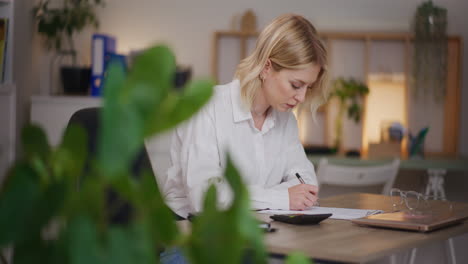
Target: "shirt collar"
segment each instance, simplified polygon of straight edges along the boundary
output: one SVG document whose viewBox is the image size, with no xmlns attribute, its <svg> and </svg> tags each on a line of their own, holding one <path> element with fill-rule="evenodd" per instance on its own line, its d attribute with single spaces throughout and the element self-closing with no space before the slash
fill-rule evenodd
<svg viewBox="0 0 468 264">
<path fill-rule="evenodd" d="M 234 122 L 239 122 L 244 121 L 249 119 L 253 119 L 250 111 L 246 105 L 242 102 L 241 96 L 240 85 L 240 81 L 237 79 L 235 79 L 232 84 L 234 85 L 231 88 L 231 93 L 232 109 Z"/>
<path fill-rule="evenodd" d="M 248 120 L 253 120 L 252 114 L 248 108 L 242 101 L 241 96 L 240 82 L 237 78 L 232 82 L 233 86 L 231 88 L 231 96 L 233 116 L 234 122 L 236 123 Z M 262 131 L 264 133 L 268 132 L 270 129 L 274 127 L 277 117 L 277 113 L 275 109 L 271 109 L 265 121 Z"/>
</svg>

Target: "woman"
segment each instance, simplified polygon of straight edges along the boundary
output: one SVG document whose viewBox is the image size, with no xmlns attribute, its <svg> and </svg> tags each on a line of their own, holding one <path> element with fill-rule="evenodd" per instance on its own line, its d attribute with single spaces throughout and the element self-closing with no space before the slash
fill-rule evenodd
<svg viewBox="0 0 468 264">
<path fill-rule="evenodd" d="M 278 17 L 265 28 L 260 35 L 254 52 L 239 64 L 234 80 L 228 84 L 216 86 L 213 98 L 196 116 L 175 131 L 171 148 L 172 167 L 168 171 L 168 176 L 163 188 L 167 204 L 179 215 L 185 218 L 189 213 L 200 212 L 204 193 L 211 183 L 217 183 L 219 204 L 226 207 L 231 199 L 232 193 L 222 177 L 227 153 L 229 153 L 249 189 L 252 207 L 257 209 L 266 208 L 301 210 L 314 205 L 318 198 L 317 182 L 313 166 L 308 160 L 298 138 L 297 123 L 291 110 L 306 101 L 310 102 L 314 113 L 319 105 L 324 102 L 328 95 L 328 90 L 325 86 L 327 58 L 326 51 L 311 23 L 301 16 L 288 14 Z M 299 183 L 296 173 L 302 176 L 306 184 Z"/>
</svg>

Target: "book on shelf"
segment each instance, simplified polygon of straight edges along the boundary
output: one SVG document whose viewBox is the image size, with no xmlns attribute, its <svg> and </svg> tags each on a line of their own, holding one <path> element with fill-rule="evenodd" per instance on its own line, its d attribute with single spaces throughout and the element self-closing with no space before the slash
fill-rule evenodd
<svg viewBox="0 0 468 264">
<path fill-rule="evenodd" d="M 126 58 L 124 55 L 116 53 L 116 41 L 115 37 L 103 34 L 94 34 L 92 41 L 92 59 L 91 82 L 91 96 L 101 96 L 103 93 L 103 89 L 106 78 L 108 65 L 112 62 L 121 64 L 125 70 L 127 67 L 126 62 Z"/>
<path fill-rule="evenodd" d="M 108 35 L 100 34 L 94 34 L 92 38 L 92 60 L 91 83 L 91 96 L 99 96 L 102 94 L 102 90 L 106 69 L 108 63 L 116 52 L 116 41 L 114 37 Z"/>
<path fill-rule="evenodd" d="M 7 39 L 8 33 L 8 19 L 6 18 L 0 18 L 0 83 L 3 83 L 5 80 L 6 59 L 7 55 L 6 48 L 7 50 L 7 43 L 8 37 Z"/>
</svg>

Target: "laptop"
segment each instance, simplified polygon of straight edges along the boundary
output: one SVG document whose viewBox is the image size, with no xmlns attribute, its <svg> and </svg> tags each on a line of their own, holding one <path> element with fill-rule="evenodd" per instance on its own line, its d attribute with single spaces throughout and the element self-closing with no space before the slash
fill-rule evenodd
<svg viewBox="0 0 468 264">
<path fill-rule="evenodd" d="M 445 227 L 464 222 L 468 218 L 468 214 L 458 215 L 453 214 L 429 215 L 412 215 L 405 212 L 395 212 L 393 213 L 387 213 L 372 215 L 357 219 L 352 220 L 352 222 L 359 225 L 377 227 L 396 229 L 419 231 L 420 232 L 428 232 Z"/>
</svg>

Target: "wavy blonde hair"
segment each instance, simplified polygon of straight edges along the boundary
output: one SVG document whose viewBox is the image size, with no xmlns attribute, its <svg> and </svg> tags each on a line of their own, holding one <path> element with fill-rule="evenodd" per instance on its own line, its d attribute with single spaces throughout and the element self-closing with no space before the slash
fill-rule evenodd
<svg viewBox="0 0 468 264">
<path fill-rule="evenodd" d="M 271 61 L 273 70 L 278 71 L 285 69 L 289 69 L 293 70 L 305 68 L 312 63 L 314 63 L 321 67 L 319 74 L 311 89 L 307 91 L 306 95 L 305 104 L 310 104 L 311 110 L 314 117 L 319 106 L 327 101 L 330 91 L 328 87 L 327 52 L 323 44 L 319 38 L 315 27 L 306 19 L 300 15 L 290 14 L 285 14 L 274 19 L 259 35 L 254 51 L 249 56 L 242 60 L 238 66 L 234 77 L 240 80 L 241 92 L 241 96 L 245 105 L 250 109 L 252 105 L 256 92 L 261 86 L 261 81 L 259 76 L 267 62 L 268 58 Z"/>
</svg>

